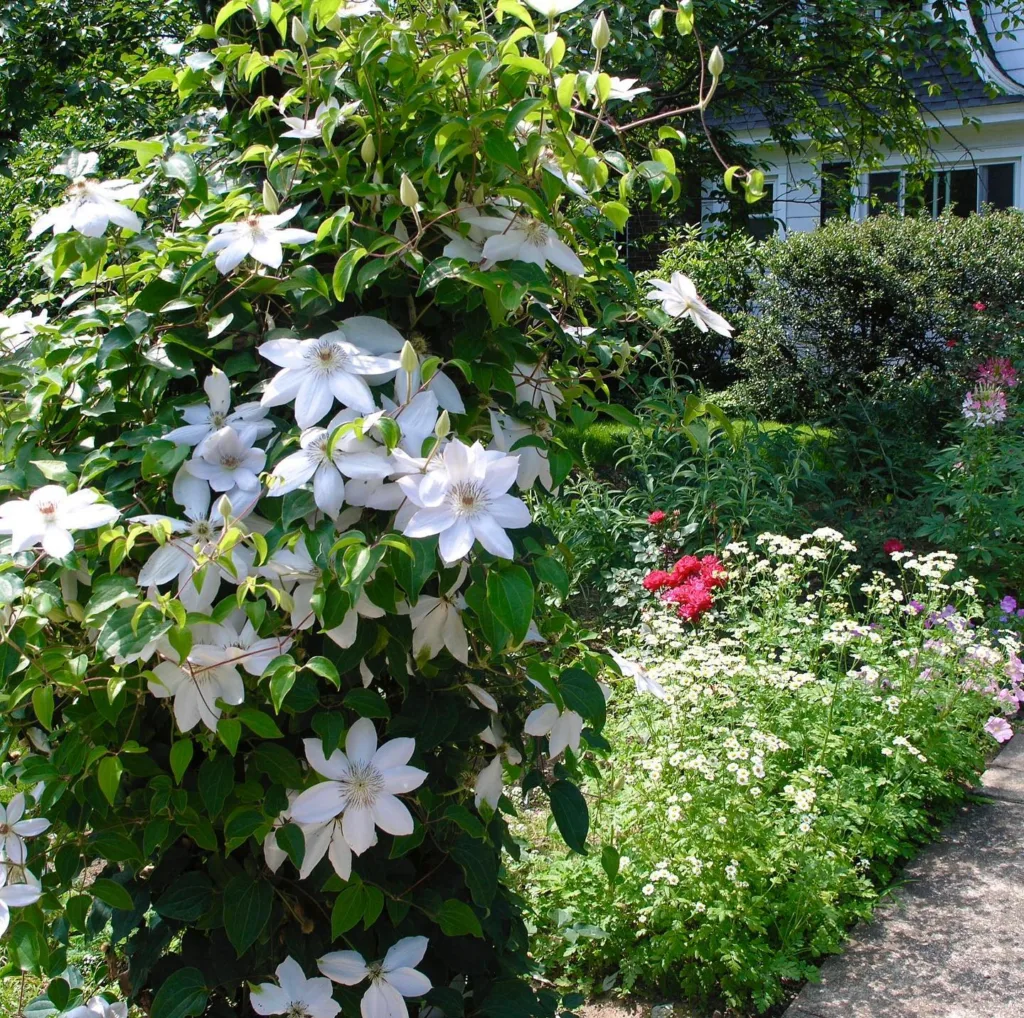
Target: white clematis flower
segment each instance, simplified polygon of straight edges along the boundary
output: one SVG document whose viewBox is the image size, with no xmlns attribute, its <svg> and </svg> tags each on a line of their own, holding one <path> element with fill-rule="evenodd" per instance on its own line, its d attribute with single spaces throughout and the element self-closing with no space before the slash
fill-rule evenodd
<svg viewBox="0 0 1024 1018">
<path fill-rule="evenodd" d="M 331 980 L 321 977 L 306 978 L 300 965 L 290 955 L 275 970 L 277 983 L 265 983 L 251 986 L 250 1004 L 258 1015 L 284 1015 L 288 1018 L 335 1018 L 342 1008 L 333 998 Z"/>
<path fill-rule="evenodd" d="M 204 388 L 210 403 L 184 407 L 181 412 L 186 424 L 167 433 L 163 438 L 180 445 L 197 446 L 214 433 L 225 426 L 253 425 L 257 440 L 267 436 L 275 429 L 273 423 L 265 419 L 269 411 L 258 402 L 242 403 L 232 412 L 230 382 L 223 372 L 215 367 L 204 381 Z"/>
<path fill-rule="evenodd" d="M 325 103 L 320 103 L 311 119 L 306 120 L 301 117 L 284 116 L 283 121 L 290 129 L 281 133 L 280 138 L 291 138 L 303 140 L 309 140 L 316 139 L 321 137 L 326 119 L 332 110 L 338 110 L 338 116 L 334 123 L 335 127 L 343 123 L 359 106 L 359 101 L 348 102 L 343 106 L 339 106 L 338 98 L 332 97 Z"/>
<path fill-rule="evenodd" d="M 235 649 L 234 661 L 250 674 L 259 677 L 276 657 L 287 654 L 293 644 L 293 639 L 289 636 L 260 638 L 251 621 L 242 609 L 236 609 L 217 627 L 219 634 L 218 643 L 227 649 Z"/>
<path fill-rule="evenodd" d="M 422 594 L 408 612 L 412 628 L 412 653 L 415 660 L 425 653 L 428 659 L 436 657 L 442 649 L 447 649 L 454 658 L 464 664 L 468 664 L 469 644 L 461 613 L 466 606 L 465 598 L 456 592 L 466 577 L 465 564 L 453 585 L 439 597 Z"/>
<path fill-rule="evenodd" d="M 421 961 L 428 945 L 428 938 L 420 936 L 401 939 L 389 949 L 382 961 L 368 965 L 360 953 L 353 951 L 331 952 L 318 960 L 318 967 L 322 973 L 335 982 L 348 986 L 357 985 L 369 977 L 370 985 L 361 999 L 360 1009 L 362 1018 L 409 1018 L 405 998 L 423 997 L 431 988 L 430 980 L 415 968 Z"/>
<path fill-rule="evenodd" d="M 585 267 L 573 250 L 563 242 L 553 227 L 537 219 L 523 215 L 517 215 L 511 222 L 502 217 L 476 216 L 467 219 L 471 224 L 491 233 L 482 248 L 482 258 L 495 262 L 514 260 L 535 264 L 544 270 L 549 262 L 571 275 L 582 276 L 585 272 Z"/>
<path fill-rule="evenodd" d="M 403 342 L 401 335 L 386 323 L 368 316 L 358 316 L 344 322 L 341 328 L 318 338 L 305 340 L 285 339 L 272 340 L 257 348 L 261 355 L 283 369 L 268 383 L 261 401 L 264 406 L 273 407 L 294 401 L 296 422 L 302 429 L 317 424 L 331 409 L 335 401 L 362 413 L 372 413 L 376 407 L 369 386 L 392 377 L 401 365 L 397 353 Z"/>
<path fill-rule="evenodd" d="M 462 396 L 452 380 L 441 370 L 436 370 L 424 387 L 418 357 L 415 370 L 410 373 L 401 368 L 395 376 L 394 403 L 399 407 L 406 406 L 422 391 L 432 392 L 441 408 L 452 413 L 464 414 L 466 410 Z"/>
<path fill-rule="evenodd" d="M 234 663 L 238 651 L 221 645 L 200 643 L 193 646 L 185 662 L 179 664 L 166 660 L 157 665 L 153 672 L 154 678 L 148 680 L 149 691 L 158 698 L 173 697 L 173 711 L 180 731 L 188 732 L 201 720 L 211 732 L 215 730 L 223 709 L 216 703 L 219 699 L 230 705 L 240 705 L 244 700 L 244 683 Z"/>
<path fill-rule="evenodd" d="M 552 19 L 579 6 L 584 0 L 526 0 L 527 4 L 534 10 L 548 19 Z"/>
<path fill-rule="evenodd" d="M 98 996 L 93 996 L 85 1004 L 80 1005 L 63 1015 L 63 1018 L 128 1018 L 128 1006 L 126 1002 L 118 1002 L 110 1003 L 105 998 Z"/>
<path fill-rule="evenodd" d="M 680 272 L 673 272 L 670 283 L 659 279 L 651 279 L 650 283 L 654 288 L 646 295 L 648 299 L 660 301 L 666 314 L 675 317 L 688 317 L 703 332 L 713 331 L 730 338 L 734 329 L 723 317 L 710 309 L 698 296 L 695 285 L 690 278 Z"/>
<path fill-rule="evenodd" d="M 42 894 L 42 890 L 37 877 L 24 870 L 25 883 L 9 883 L 8 866 L 1 866 L 0 871 L 0 937 L 5 933 L 10 923 L 10 909 L 26 907 L 38 901 Z"/>
<path fill-rule="evenodd" d="M 195 477 L 207 482 L 214 491 L 226 493 L 230 502 L 245 501 L 260 491 L 259 473 L 265 468 L 266 454 L 264 450 L 253 447 L 257 437 L 257 427 L 251 424 L 244 424 L 237 428 L 227 425 L 212 434 L 197 447 L 193 460 L 189 462 L 189 472 Z"/>
<path fill-rule="evenodd" d="M 34 316 L 31 311 L 24 311 L 8 314 L 0 311 L 0 355 L 7 356 L 15 353 L 28 345 L 31 340 L 36 334 L 40 326 L 45 325 L 48 319 L 48 312 L 44 309 Z"/>
<path fill-rule="evenodd" d="M 303 245 L 316 240 L 316 234 L 302 229 L 282 227 L 297 215 L 299 208 L 295 207 L 280 213 L 265 215 L 253 214 L 236 222 L 215 225 L 211 231 L 211 238 L 204 250 L 204 255 L 218 253 L 215 266 L 224 275 L 228 275 L 248 256 L 270 268 L 279 268 L 283 260 L 283 245 Z"/>
<path fill-rule="evenodd" d="M 643 666 L 624 657 L 613 650 L 608 652 L 615 662 L 623 676 L 634 678 L 637 693 L 652 695 L 663 701 L 668 701 L 668 693 L 662 685 L 652 678 Z"/>
<path fill-rule="evenodd" d="M 420 787 L 427 776 L 425 771 L 407 764 L 415 749 L 415 740 L 411 738 L 391 739 L 378 749 L 376 731 L 371 720 L 362 717 L 350 728 L 346 738 L 346 751 L 337 750 L 325 759 L 320 739 L 304 739 L 307 761 L 315 771 L 328 779 L 304 791 L 296 798 L 291 811 L 293 819 L 300 823 L 323 823 L 342 815 L 343 837 L 354 853 L 359 856 L 375 842 L 375 826 L 395 836 L 412 834 L 414 827 L 413 818 L 408 809 L 396 796 Z"/>
<path fill-rule="evenodd" d="M 530 364 L 516 362 L 511 373 L 516 387 L 516 397 L 519 402 L 524 402 L 535 408 L 543 407 L 549 418 L 556 419 L 556 407 L 564 401 L 563 395 L 544 371 L 542 363 Z"/>
<path fill-rule="evenodd" d="M 528 436 L 536 436 L 547 440 L 551 438 L 551 428 L 543 421 L 537 422 L 532 426 L 517 420 L 507 415 L 490 411 L 493 438 L 489 448 L 508 454 L 517 442 Z M 532 487 L 539 478 L 544 488 L 551 491 L 553 483 L 547 451 L 532 445 L 524 445 L 515 450 L 513 454 L 519 457 L 519 467 L 517 477 L 517 483 L 520 489 L 525 491 Z"/>
<path fill-rule="evenodd" d="M 304 837 L 305 850 L 299 875 L 301 879 L 306 879 L 321 860 L 327 856 L 336 874 L 342 879 L 347 881 L 351 877 L 352 865 L 352 851 L 344 837 L 342 817 L 336 817 L 323 823 L 297 824 Z M 377 844 L 376 834 L 371 844 Z"/>
<path fill-rule="evenodd" d="M 524 727 L 524 733 L 538 737 L 549 736 L 549 756 L 553 759 L 558 757 L 567 747 L 578 753 L 583 725 L 583 718 L 577 712 L 570 710 L 560 711 L 554 703 L 548 703 L 533 711 L 527 718 Z"/>
<path fill-rule="evenodd" d="M 98 502 L 99 495 L 94 489 L 82 489 L 70 494 L 60 485 L 46 485 L 31 494 L 28 499 L 16 499 L 0 504 L 0 534 L 11 534 L 11 552 L 16 553 L 41 545 L 44 552 L 55 558 L 64 558 L 74 549 L 74 540 L 70 531 L 96 529 L 110 525 L 118 519 L 120 512 L 113 506 Z"/>
<path fill-rule="evenodd" d="M 29 235 L 32 240 L 50 228 L 55 235 L 67 233 L 73 229 L 85 236 L 95 238 L 103 235 L 110 221 L 123 228 L 138 232 L 142 230 L 142 221 L 136 213 L 122 205 L 122 201 L 137 200 L 141 195 L 141 186 L 128 180 L 95 181 L 87 179 L 98 167 L 98 154 L 73 151 L 65 162 L 54 167 L 52 172 L 68 177 L 71 181 L 66 191 L 67 201 L 47 211 L 34 222 Z"/>
<path fill-rule="evenodd" d="M 23 819 L 26 805 L 25 793 L 18 792 L 5 807 L 0 803 L 0 861 L 9 861 L 17 865 L 24 865 L 27 857 L 27 847 L 24 839 L 35 837 L 45 832 L 50 826 L 50 821 L 45 818 Z"/>
<path fill-rule="evenodd" d="M 268 486 L 268 495 L 281 496 L 312 480 L 315 504 L 324 512 L 333 518 L 339 514 L 345 498 L 345 478 L 382 481 L 393 470 L 390 460 L 383 448 L 351 431 L 337 439 L 332 452 L 328 450 L 333 432 L 345 423 L 347 415 L 343 412 L 330 422 L 327 428 L 314 427 L 306 430 L 300 438 L 300 450 L 282 459 L 275 467 Z"/>
<path fill-rule="evenodd" d="M 399 477 L 398 482 L 410 502 L 419 507 L 402 529 L 405 536 L 420 538 L 439 534 L 439 551 L 446 566 L 467 557 L 476 539 L 491 554 L 508 559 L 514 557 L 514 548 L 505 530 L 528 526 L 531 521 L 529 510 L 521 499 L 507 494 L 518 473 L 518 457 L 486 451 L 478 441 L 470 447 L 458 440 L 452 440 L 439 456 L 442 468 L 422 475 Z"/>
<path fill-rule="evenodd" d="M 346 18 L 363 17 L 380 13 L 381 9 L 374 0 L 351 0 L 340 7 L 335 16 L 342 19 Z"/>
</svg>

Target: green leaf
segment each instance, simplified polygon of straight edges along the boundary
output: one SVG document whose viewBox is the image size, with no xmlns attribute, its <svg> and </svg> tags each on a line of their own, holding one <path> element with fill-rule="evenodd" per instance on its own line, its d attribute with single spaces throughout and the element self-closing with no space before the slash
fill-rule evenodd
<svg viewBox="0 0 1024 1018">
<path fill-rule="evenodd" d="M 221 814 L 234 783 L 234 761 L 222 754 L 203 761 L 199 770 L 198 781 L 198 790 L 209 817 L 215 817 Z"/>
<path fill-rule="evenodd" d="M 191 449 L 187 446 L 163 440 L 157 440 L 147 444 L 141 467 L 143 478 L 147 480 L 154 480 L 171 475 L 187 459 Z"/>
<path fill-rule="evenodd" d="M 150 1018 L 183 1018 L 199 1016 L 205 1009 L 208 997 L 203 975 L 199 969 L 188 967 L 173 972 L 159 987 L 154 998 L 150 1012 Z"/>
<path fill-rule="evenodd" d="M 281 738 L 283 734 L 272 718 L 255 708 L 245 707 L 238 712 L 238 719 L 259 737 L 264 738 Z"/>
<path fill-rule="evenodd" d="M 160 162 L 166 176 L 178 180 L 184 184 L 187 192 L 192 192 L 195 188 L 198 178 L 198 172 L 195 162 L 186 152 L 175 152 Z M 189 450 L 185 446 L 186 454 Z"/>
<path fill-rule="evenodd" d="M 346 251 L 338 260 L 333 271 L 331 283 L 335 299 L 340 303 L 345 300 L 346 295 L 353 271 L 358 264 L 367 254 L 366 248 L 358 247 Z"/>
<path fill-rule="evenodd" d="M 92 593 L 84 609 L 86 621 L 92 620 L 108 609 L 113 607 L 125 598 L 137 596 L 138 586 L 134 578 L 115 574 L 93 578 Z"/>
<path fill-rule="evenodd" d="M 97 898 L 113 908 L 131 911 L 134 906 L 131 896 L 123 886 L 108 878 L 97 878 L 89 888 L 93 896 Z"/>
<path fill-rule="evenodd" d="M 363 886 L 359 884 L 351 884 L 342 889 L 335 900 L 331 915 L 332 936 L 335 940 L 355 927 L 362 918 L 365 906 Z"/>
<path fill-rule="evenodd" d="M 54 708 L 54 696 L 53 687 L 47 684 L 33 690 L 31 698 L 34 712 L 40 725 L 48 731 L 52 730 L 52 723 Z"/>
<path fill-rule="evenodd" d="M 384 909 L 384 896 L 382 891 L 375 886 L 364 885 L 364 895 L 363 926 L 364 930 L 369 930 L 376 922 Z"/>
<path fill-rule="evenodd" d="M 225 931 L 239 958 L 256 941 L 267 925 L 271 915 L 273 900 L 273 887 L 270 881 L 254 879 L 242 872 L 230 880 L 224 891 L 224 917 Z"/>
<path fill-rule="evenodd" d="M 336 689 L 340 688 L 340 677 L 336 667 L 328 658 L 318 655 L 310 658 L 303 667 L 312 671 L 319 676 L 325 679 L 333 685 Z"/>
<path fill-rule="evenodd" d="M 371 689 L 355 688 L 346 693 L 342 704 L 358 713 L 361 717 L 374 718 L 391 718 L 391 712 L 387 704 L 378 692 Z"/>
<path fill-rule="evenodd" d="M 501 568 L 492 567 L 487 575 L 486 590 L 487 604 L 496 620 L 511 632 L 513 645 L 521 644 L 527 633 L 533 615 L 534 591 L 532 580 L 524 567 L 512 565 Z"/>
<path fill-rule="evenodd" d="M 552 813 L 559 831 L 569 847 L 577 853 L 586 854 L 586 840 L 589 829 L 589 812 L 584 796 L 577 786 L 566 780 L 559 780 L 549 787 Z"/>
<path fill-rule="evenodd" d="M 106 756 L 100 761 L 97 771 L 97 778 L 100 788 L 108 802 L 112 805 L 114 804 L 123 770 L 123 766 L 120 760 L 115 756 Z"/>
<path fill-rule="evenodd" d="M 489 908 L 497 891 L 498 879 L 498 861 L 495 851 L 487 844 L 472 838 L 468 835 L 461 835 L 452 846 L 450 853 L 453 860 L 463 869 L 466 881 L 474 903 L 483 908 Z"/>
<path fill-rule="evenodd" d="M 630 217 L 630 209 L 624 204 L 619 202 L 612 201 L 604 203 L 601 207 L 601 211 L 615 226 L 618 231 L 624 230 Z"/>
<path fill-rule="evenodd" d="M 40 973 L 43 965 L 48 957 L 48 952 L 45 937 L 28 921 L 19 921 L 13 927 L 10 937 L 10 944 L 13 949 L 11 961 L 23 972 Z"/>
<path fill-rule="evenodd" d="M 170 887 L 157 899 L 153 906 L 154 910 L 163 917 L 190 923 L 195 922 L 209 907 L 213 899 L 213 887 L 209 878 L 202 872 L 187 872 L 174 880 Z"/>
<path fill-rule="evenodd" d="M 97 649 L 102 657 L 128 656 L 139 652 L 149 643 L 154 641 L 168 631 L 173 624 L 173 620 L 163 618 L 157 610 L 146 610 L 138 620 L 137 625 L 133 631 L 133 621 L 137 609 L 133 607 L 126 607 L 116 610 L 103 626 L 97 640 Z"/>
<path fill-rule="evenodd" d="M 471 935 L 482 939 L 483 933 L 479 918 L 469 905 L 456 899 L 448 899 L 443 904 L 436 918 L 439 926 L 447 936 L 458 936 Z"/>
<path fill-rule="evenodd" d="M 568 596 L 570 583 L 568 574 L 562 563 L 548 554 L 535 559 L 533 565 L 539 580 L 552 586 L 559 592 L 563 599 Z"/>
<path fill-rule="evenodd" d="M 605 698 L 598 683 L 589 673 L 579 668 L 570 668 L 562 672 L 559 679 L 558 688 L 567 707 L 576 712 L 600 729 L 604 724 L 606 708 Z"/>
<path fill-rule="evenodd" d="M 619 874 L 620 853 L 614 846 L 608 845 L 603 845 L 601 855 L 601 865 L 611 885 L 617 884 Z"/>
<path fill-rule="evenodd" d="M 305 839 L 301 829 L 295 823 L 288 823 L 279 828 L 275 835 L 278 846 L 285 852 L 297 869 L 301 868 L 305 854 Z"/>
<path fill-rule="evenodd" d="M 180 784 L 183 776 L 193 756 L 194 746 L 191 739 L 187 738 L 176 741 L 172 746 L 169 756 L 171 767 L 176 783 Z"/>
</svg>

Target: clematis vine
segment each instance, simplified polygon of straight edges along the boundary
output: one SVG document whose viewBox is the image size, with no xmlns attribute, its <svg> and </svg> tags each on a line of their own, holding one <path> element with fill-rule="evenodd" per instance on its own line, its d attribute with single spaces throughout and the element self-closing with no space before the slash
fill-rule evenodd
<svg viewBox="0 0 1024 1018">
<path fill-rule="evenodd" d="M 253 260 L 272 268 L 279 268 L 283 260 L 283 245 L 303 245 L 316 241 L 316 234 L 302 229 L 285 227 L 299 212 L 299 208 L 295 207 L 283 212 L 271 214 L 252 214 L 236 222 L 215 225 L 211 231 L 211 237 L 204 250 L 204 255 L 217 254 L 215 262 L 217 269 L 224 275 L 229 275 L 249 255 Z"/>
<path fill-rule="evenodd" d="M 568 709 L 560 711 L 554 703 L 547 703 L 531 712 L 527 718 L 523 729 L 526 734 L 538 737 L 549 736 L 549 756 L 554 760 L 568 748 L 577 753 L 579 749 L 584 719 L 575 711 Z"/>
<path fill-rule="evenodd" d="M 19 865 L 24 865 L 27 858 L 27 847 L 24 840 L 43 834 L 50 826 L 50 821 L 44 818 L 24 819 L 26 807 L 26 798 L 24 793 L 18 792 L 6 806 L 0 804 L 0 862 L 9 862 Z"/>
<path fill-rule="evenodd" d="M 229 705 L 239 705 L 244 701 L 245 691 L 243 681 L 234 663 L 237 651 L 223 645 L 198 643 L 192 647 L 186 659 L 178 664 L 168 659 L 155 666 L 147 683 L 150 693 L 159 698 L 173 698 L 173 714 L 181 732 L 188 732 L 201 721 L 210 731 L 215 731 L 222 712 L 218 699 Z"/>
<path fill-rule="evenodd" d="M 335 1018 L 342 1008 L 333 998 L 331 980 L 321 977 L 307 978 L 298 963 L 289 955 L 275 970 L 277 983 L 264 983 L 251 986 L 250 1002 L 254 1011 L 259 1015 L 284 1015 L 288 1018 Z"/>
<path fill-rule="evenodd" d="M 421 962 L 428 945 L 428 938 L 421 936 L 402 938 L 388 950 L 383 960 L 368 965 L 362 955 L 354 951 L 340 951 L 327 954 L 317 961 L 320 971 L 333 981 L 348 986 L 354 986 L 369 978 L 370 985 L 361 999 L 360 1008 L 362 1018 L 408 1018 L 408 1009 L 404 999 L 422 997 L 431 990 L 431 981 L 414 967 Z"/>
<path fill-rule="evenodd" d="M 412 651 L 414 658 L 419 659 L 422 654 L 429 660 L 435 657 L 446 648 L 454 658 L 464 664 L 468 664 L 469 644 L 461 613 L 466 607 L 465 598 L 456 593 L 464 580 L 467 572 L 465 565 L 451 586 L 439 597 L 422 594 L 410 609 L 409 615 L 413 630 Z"/>
<path fill-rule="evenodd" d="M 218 369 L 214 368 L 203 383 L 209 402 L 185 407 L 180 411 L 187 424 L 168 432 L 163 438 L 178 444 L 192 447 L 200 445 L 203 441 L 225 426 L 237 427 L 250 424 L 255 430 L 256 441 L 273 433 L 274 424 L 265 419 L 269 411 L 258 402 L 241 403 L 235 410 L 231 411 L 231 391 L 229 378 Z"/>
<path fill-rule="evenodd" d="M 60 485 L 46 485 L 32 493 L 28 499 L 11 500 L 0 505 L 0 534 L 11 534 L 11 552 L 16 553 L 40 546 L 46 554 L 56 558 L 65 558 L 74 548 L 73 530 L 96 529 L 112 525 L 121 514 L 114 506 L 99 502 L 99 495 L 94 489 L 81 489 L 71 494 Z"/>
<path fill-rule="evenodd" d="M 734 329 L 723 317 L 710 309 L 699 297 L 695 286 L 690 278 L 680 272 L 674 272 L 669 282 L 654 278 L 650 282 L 653 288 L 647 295 L 647 299 L 660 301 L 666 314 L 675 317 L 688 317 L 704 334 L 710 330 L 730 338 Z"/>
</svg>

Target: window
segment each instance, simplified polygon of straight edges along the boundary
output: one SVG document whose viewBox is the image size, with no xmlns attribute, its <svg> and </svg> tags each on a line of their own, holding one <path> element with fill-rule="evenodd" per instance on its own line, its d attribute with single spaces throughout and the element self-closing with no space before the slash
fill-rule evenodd
<svg viewBox="0 0 1024 1018">
<path fill-rule="evenodd" d="M 835 217 L 849 218 L 852 203 L 849 184 L 850 163 L 829 163 L 822 166 L 820 197 L 820 225 Z"/>
<path fill-rule="evenodd" d="M 750 213 L 746 226 L 748 232 L 755 240 L 762 241 L 774 236 L 778 229 L 779 223 L 774 217 L 775 182 L 765 182 L 764 187 L 764 196 L 751 206 Z"/>
<path fill-rule="evenodd" d="M 924 174 L 905 171 L 879 171 L 868 174 L 868 216 L 880 215 L 885 209 L 897 209 L 905 215 L 925 215 L 936 218 L 949 208 L 954 215 L 966 217 L 988 206 L 999 210 L 1014 207 L 1015 185 L 1015 163 L 996 163 L 966 168 L 952 168 Z"/>
</svg>

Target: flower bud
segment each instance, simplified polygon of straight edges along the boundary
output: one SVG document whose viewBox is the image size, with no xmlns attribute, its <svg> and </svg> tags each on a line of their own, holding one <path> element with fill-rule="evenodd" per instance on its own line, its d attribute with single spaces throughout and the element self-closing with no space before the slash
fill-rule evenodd
<svg viewBox="0 0 1024 1018">
<path fill-rule="evenodd" d="M 419 196 L 412 182 L 407 174 L 403 173 L 400 184 L 399 191 L 399 197 L 402 205 L 408 208 L 413 208 L 419 203 Z"/>
<path fill-rule="evenodd" d="M 367 134 L 360 148 L 360 155 L 363 161 L 368 165 L 374 161 L 376 154 L 376 147 L 372 134 Z"/>
<path fill-rule="evenodd" d="M 447 13 L 449 22 L 454 23 L 458 17 L 460 12 L 458 5 L 454 3 L 451 3 L 448 8 Z"/>
<path fill-rule="evenodd" d="M 291 34 L 295 43 L 300 46 L 304 46 L 308 39 L 308 34 L 300 18 L 294 16 L 291 21 Z"/>
<path fill-rule="evenodd" d="M 602 10 L 593 24 L 591 41 L 596 50 L 601 51 L 607 47 L 610 41 L 610 30 L 608 22 L 604 12 Z"/>
<path fill-rule="evenodd" d="M 447 410 L 443 410 L 439 416 L 434 429 L 435 434 L 439 440 L 444 439 L 447 435 L 450 429 L 450 418 Z"/>
<path fill-rule="evenodd" d="M 411 376 L 419 368 L 419 360 L 414 347 L 412 343 L 406 340 L 402 348 L 400 355 L 400 362 L 402 370 Z"/>
<path fill-rule="evenodd" d="M 278 197 L 270 181 L 265 179 L 263 184 L 262 195 L 263 204 L 269 213 L 275 214 L 279 211 L 280 205 Z"/>
<path fill-rule="evenodd" d="M 724 58 L 718 46 L 715 46 L 708 60 L 708 70 L 713 78 L 717 79 L 721 74 L 724 69 Z"/>
</svg>

